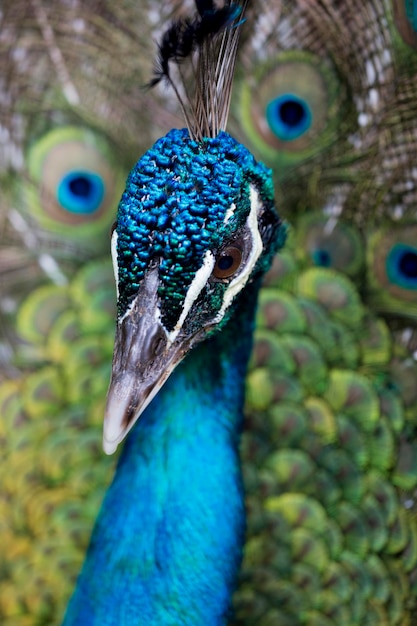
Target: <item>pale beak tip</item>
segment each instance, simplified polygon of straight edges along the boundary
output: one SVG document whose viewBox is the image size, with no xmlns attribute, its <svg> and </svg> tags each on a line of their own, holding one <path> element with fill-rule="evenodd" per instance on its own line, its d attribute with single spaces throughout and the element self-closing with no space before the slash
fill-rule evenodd
<svg viewBox="0 0 417 626">
<path fill-rule="evenodd" d="M 117 450 L 118 444 L 114 442 L 109 441 L 103 437 L 103 449 L 105 454 L 110 456 L 111 455 Z"/>
<path fill-rule="evenodd" d="M 104 418 L 103 431 L 103 449 L 106 455 L 112 455 L 116 450 L 119 444 L 124 438 L 127 432 L 126 427 L 123 422 L 127 401 L 126 397 L 120 398 L 119 387 L 117 386 L 111 386 L 108 392 L 107 401 Z"/>
<path fill-rule="evenodd" d="M 117 449 L 118 445 L 123 439 L 127 431 L 123 428 L 120 420 L 114 418 L 117 416 L 117 412 L 107 410 L 104 417 L 103 440 L 103 449 L 106 455 L 112 455 Z M 111 414 L 113 418 L 109 418 Z"/>
</svg>

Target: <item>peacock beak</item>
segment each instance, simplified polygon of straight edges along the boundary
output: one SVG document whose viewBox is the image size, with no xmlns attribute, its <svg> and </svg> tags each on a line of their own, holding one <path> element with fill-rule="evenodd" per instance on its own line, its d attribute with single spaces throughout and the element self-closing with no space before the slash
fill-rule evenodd
<svg viewBox="0 0 417 626">
<path fill-rule="evenodd" d="M 174 342 L 170 341 L 159 319 L 158 296 L 158 269 L 151 269 L 145 278 L 136 298 L 125 315 L 117 324 L 111 374 L 104 420 L 103 447 L 106 454 L 112 454 L 163 385 L 176 366 L 190 349 L 190 340 L 177 338 Z"/>
</svg>

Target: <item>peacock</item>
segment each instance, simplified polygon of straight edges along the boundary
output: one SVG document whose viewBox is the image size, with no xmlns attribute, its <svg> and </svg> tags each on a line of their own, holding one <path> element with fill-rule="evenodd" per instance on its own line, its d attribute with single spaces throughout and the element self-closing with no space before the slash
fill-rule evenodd
<svg viewBox="0 0 417 626">
<path fill-rule="evenodd" d="M 228 623 L 289 626 L 406 625 L 416 622 L 416 346 L 417 252 L 415 147 L 416 143 L 416 17 L 412 3 L 369 0 L 364 2 L 251 0 L 245 13 L 229 122 L 230 150 L 236 150 L 253 175 L 273 170 L 278 214 L 288 222 L 286 244 L 277 254 L 260 290 L 253 349 L 249 362 L 240 453 L 245 495 L 246 527 L 235 527 L 231 544 L 246 543 Z M 156 157 L 150 146 L 170 129 L 183 126 L 176 99 L 161 85 L 149 92 L 140 88 L 152 77 L 153 39 L 160 39 L 161 24 L 189 13 L 185 3 L 121 2 L 55 3 L 53 12 L 39 0 L 3 3 L 1 11 L 1 266 L 1 443 L 2 447 L 0 617 L 5 626 L 60 624 L 90 542 L 89 535 L 115 468 L 115 460 L 101 453 L 101 431 L 111 364 L 115 315 L 123 316 L 130 296 L 115 310 L 116 295 L 109 255 L 110 241 L 119 240 L 119 225 L 110 233 L 127 174 L 141 153 Z M 208 414 L 218 410 L 226 392 L 233 407 L 242 400 L 234 382 L 244 374 L 244 358 L 231 365 L 225 357 L 250 348 L 250 331 L 227 338 L 226 328 L 197 346 L 175 371 L 127 437 L 118 468 L 128 471 L 125 460 L 134 454 L 144 416 L 188 402 L 193 409 L 202 401 L 189 393 L 193 379 L 205 395 Z M 181 482 L 182 506 L 196 480 L 204 480 L 200 514 L 212 511 L 211 481 L 216 438 L 193 452 L 204 469 Z M 179 276 L 167 268 L 163 292 L 176 305 L 160 312 L 171 325 L 180 308 Z M 142 517 L 122 526 L 125 534 L 149 517 L 149 503 L 157 494 L 157 484 L 147 483 Z M 206 559 L 189 551 L 187 536 L 175 555 L 188 570 Z M 210 382 L 220 374 L 211 360 L 219 355 L 230 384 L 213 392 Z M 185 600 L 174 585 L 161 589 L 161 606 Z M 237 521 L 227 506 L 228 516 L 212 535 L 224 536 Z M 254 306 L 256 285 L 247 284 L 239 297 Z M 117 610 L 129 621 L 128 606 L 107 606 L 109 621 Z M 222 478 L 232 508 L 240 495 Z M 169 142 L 183 145 L 184 131 L 172 131 Z M 226 555 L 232 571 L 240 559 L 238 551 Z M 126 276 L 119 267 L 119 301 Z M 270 199 L 272 191 L 258 179 L 256 183 Z M 157 349 L 161 336 L 155 334 L 148 349 Z M 231 573 L 223 607 L 234 586 Z M 142 450 L 152 451 L 153 440 L 146 438 Z M 250 325 L 250 311 L 239 327 Z M 110 449 L 116 444 L 109 429 Z M 165 623 L 178 623 L 164 615 Z"/>
</svg>

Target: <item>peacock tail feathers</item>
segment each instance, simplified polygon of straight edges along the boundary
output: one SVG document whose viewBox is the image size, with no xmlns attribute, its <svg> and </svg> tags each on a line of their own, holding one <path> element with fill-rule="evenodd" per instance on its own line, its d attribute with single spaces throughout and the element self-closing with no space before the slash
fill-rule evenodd
<svg viewBox="0 0 417 626">
<path fill-rule="evenodd" d="M 237 624 L 408 624 L 415 615 L 416 531 L 414 494 L 417 482 L 415 433 L 416 398 L 401 373 L 405 368 L 415 382 L 417 370 L 406 350 L 401 349 L 401 357 L 386 323 L 364 304 L 350 279 L 333 269 L 293 265 L 294 279 L 288 290 L 281 287 L 286 269 L 279 256 L 261 295 L 253 358 L 247 381 L 246 428 L 243 435 L 242 458 L 247 489 L 248 535 L 240 587 L 235 597 Z"/>
<path fill-rule="evenodd" d="M 248 44 L 247 53 L 242 55 L 243 72 L 247 79 L 240 82 L 238 95 L 235 100 L 236 114 L 243 127 L 243 136 L 254 148 L 254 152 L 272 166 L 284 192 L 282 209 L 290 218 L 295 212 L 325 209 L 361 225 L 393 218 L 406 218 L 407 209 L 413 210 L 413 149 L 415 145 L 415 112 L 412 98 L 416 65 L 415 50 L 404 41 L 395 21 L 390 2 L 370 1 L 342 7 L 324 2 L 282 3 L 259 17 L 256 34 Z"/>
<path fill-rule="evenodd" d="M 381 0 L 333 2 L 254 0 L 248 6 L 231 109 L 230 131 L 275 172 L 278 209 L 290 223 L 288 244 L 278 257 L 261 293 L 254 350 L 247 380 L 246 420 L 242 448 L 248 519 L 244 561 L 234 602 L 236 624 L 295 626 L 368 625 L 406 626 L 416 622 L 417 526 L 416 516 L 417 342 L 416 112 L 417 28 L 412 3 Z M 57 2 L 52 13 L 41 1 L 3 3 L 0 15 L 0 155 L 2 196 L 0 200 L 0 263 L 1 303 L 0 384 L 2 471 L 0 498 L 0 621 L 7 626 L 58 625 L 83 559 L 92 525 L 114 466 L 101 452 L 101 426 L 112 350 L 115 293 L 108 252 L 111 226 L 126 173 L 136 158 L 162 134 L 180 124 L 178 105 L 161 85 L 150 93 L 141 88 L 151 77 L 155 48 L 152 38 L 179 8 L 176 2 Z"/>
<path fill-rule="evenodd" d="M 114 316 L 114 284 L 110 265 L 107 259 L 85 264 L 65 286 L 43 285 L 31 292 L 20 306 L 16 322 L 19 341 L 14 358 L 14 370 L 0 386 L 0 398 L 2 421 L 2 463 L 5 470 L 1 493 L 1 546 L 2 556 L 0 606 L 1 621 L 5 624 L 53 624 L 59 621 L 83 560 L 93 522 L 104 491 L 110 479 L 113 463 L 101 453 L 101 438 L 102 416 L 112 350 L 112 328 Z"/>
</svg>

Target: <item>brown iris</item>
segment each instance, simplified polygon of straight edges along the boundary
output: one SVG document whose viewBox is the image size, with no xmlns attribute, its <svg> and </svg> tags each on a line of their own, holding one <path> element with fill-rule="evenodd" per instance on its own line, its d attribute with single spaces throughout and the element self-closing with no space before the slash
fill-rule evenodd
<svg viewBox="0 0 417 626">
<path fill-rule="evenodd" d="M 242 258 L 242 253 L 241 249 L 235 246 L 228 246 L 222 250 L 217 258 L 213 272 L 214 277 L 220 279 L 228 278 L 234 274 L 237 271 L 241 264 Z"/>
</svg>

